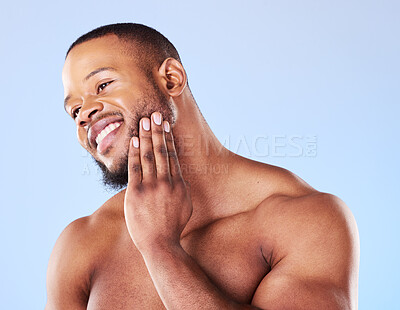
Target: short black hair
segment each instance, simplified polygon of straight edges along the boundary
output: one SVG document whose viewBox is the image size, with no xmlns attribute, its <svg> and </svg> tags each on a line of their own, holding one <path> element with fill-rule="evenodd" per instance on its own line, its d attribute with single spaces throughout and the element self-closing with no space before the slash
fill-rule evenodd
<svg viewBox="0 0 400 310">
<path fill-rule="evenodd" d="M 76 46 L 90 40 L 112 34 L 116 35 L 121 40 L 127 43 L 133 44 L 140 50 L 139 54 L 132 55 L 142 63 L 144 60 L 146 64 L 150 64 L 145 60 L 149 60 L 153 63 L 151 64 L 160 66 L 165 59 L 171 57 L 181 62 L 180 56 L 172 43 L 164 36 L 156 30 L 150 27 L 141 24 L 133 23 L 116 23 L 99 27 L 79 37 L 69 48 L 66 54 L 66 58 L 72 49 Z"/>
</svg>

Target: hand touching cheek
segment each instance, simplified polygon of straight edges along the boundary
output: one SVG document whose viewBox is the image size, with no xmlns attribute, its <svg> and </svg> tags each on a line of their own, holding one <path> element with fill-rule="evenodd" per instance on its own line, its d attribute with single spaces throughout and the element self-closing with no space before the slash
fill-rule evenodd
<svg viewBox="0 0 400 310">
<path fill-rule="evenodd" d="M 142 118 L 140 122 L 139 137 L 132 137 L 129 147 L 129 166 L 128 185 L 126 190 L 124 208 L 126 224 L 131 237 L 136 246 L 141 252 L 163 246 L 180 245 L 180 236 L 192 213 L 192 204 L 190 194 L 190 186 L 182 177 L 171 129 L 167 121 L 163 122 L 160 112 L 153 112 L 151 119 Z"/>
</svg>

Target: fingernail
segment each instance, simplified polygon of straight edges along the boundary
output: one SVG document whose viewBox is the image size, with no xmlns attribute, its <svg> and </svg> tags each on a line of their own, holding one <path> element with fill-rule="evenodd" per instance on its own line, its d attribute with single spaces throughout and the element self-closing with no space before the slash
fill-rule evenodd
<svg viewBox="0 0 400 310">
<path fill-rule="evenodd" d="M 170 126 L 168 121 L 164 121 L 164 130 L 167 132 L 171 131 L 170 130 Z"/>
<path fill-rule="evenodd" d="M 139 146 L 139 141 L 138 137 L 133 137 L 132 140 L 133 146 L 136 148 L 140 147 Z"/>
<path fill-rule="evenodd" d="M 159 112 L 155 112 L 154 114 L 153 112 L 153 118 L 154 122 L 158 125 L 161 125 L 161 114 Z"/>
<path fill-rule="evenodd" d="M 150 130 L 150 120 L 148 118 L 144 118 L 142 121 L 142 123 L 143 129 L 147 131 Z"/>
</svg>

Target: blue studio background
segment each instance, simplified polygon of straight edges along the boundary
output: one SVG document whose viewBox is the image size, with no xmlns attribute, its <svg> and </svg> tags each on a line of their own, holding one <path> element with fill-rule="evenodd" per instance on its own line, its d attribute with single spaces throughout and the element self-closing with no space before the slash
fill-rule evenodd
<svg viewBox="0 0 400 310">
<path fill-rule="evenodd" d="M 98 26 L 111 23 L 132 21 L 146 24 L 160 31 L 174 43 L 181 55 L 193 93 L 204 116 L 219 139 L 232 150 L 252 159 L 288 168 L 319 190 L 336 194 L 348 204 L 357 219 L 361 242 L 361 257 L 359 287 L 359 309 L 400 309 L 399 290 L 399 166 L 399 158 L 400 2 L 395 0 L 281 1 L 117 1 L 2 1 L 0 11 L 1 38 L 0 63 L 1 162 L 0 195 L 1 217 L 1 309 L 43 309 L 46 299 L 46 269 L 50 253 L 59 234 L 72 220 L 92 213 L 113 194 L 104 190 L 99 180 L 100 175 L 89 156 L 81 148 L 76 139 L 74 123 L 63 110 L 63 92 L 61 73 L 66 50 L 78 36 Z"/>
</svg>

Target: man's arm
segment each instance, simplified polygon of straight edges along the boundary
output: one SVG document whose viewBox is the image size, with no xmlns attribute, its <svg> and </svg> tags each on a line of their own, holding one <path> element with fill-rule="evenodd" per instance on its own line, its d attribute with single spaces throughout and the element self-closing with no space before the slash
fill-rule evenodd
<svg viewBox="0 0 400 310">
<path fill-rule="evenodd" d="M 178 245 L 160 245 L 148 251 L 143 251 L 142 254 L 151 277 L 159 295 L 167 309 L 232 309 L 260 309 L 250 305 L 240 304 L 232 300 L 222 293 L 212 282 L 198 264 Z"/>
<path fill-rule="evenodd" d="M 47 299 L 46 310 L 81 310 L 86 309 L 87 305 L 89 283 L 87 275 L 88 271 L 88 261 L 83 254 L 87 252 L 83 239 L 85 235 L 85 229 L 88 219 L 85 217 L 76 220 L 67 226 L 61 234 L 58 239 L 51 254 L 48 266 L 47 275 Z"/>
<path fill-rule="evenodd" d="M 359 243 L 358 231 L 354 218 L 347 206 L 338 198 L 332 195 L 323 193 L 317 193 L 299 198 L 277 197 L 265 201 L 256 209 L 255 216 L 262 248 L 271 250 L 262 254 L 271 266 L 271 272 L 262 280 L 253 297 L 252 304 L 261 308 L 274 309 L 357 309 L 358 295 Z M 265 227 L 274 232 L 275 236 L 265 234 Z"/>
<path fill-rule="evenodd" d="M 271 246 L 270 238 L 264 234 L 266 225 L 282 225 L 277 231 L 279 244 L 274 249 L 274 253 L 269 255 L 269 263 L 273 264 L 272 270 L 260 283 L 253 297 L 251 305 L 238 304 L 223 294 L 210 280 L 201 268 L 179 245 L 155 244 L 142 252 L 147 267 L 159 294 L 168 309 L 183 309 L 190 306 L 195 309 L 306 309 L 310 310 L 331 309 L 357 309 L 357 290 L 358 268 L 358 235 L 354 220 L 346 207 L 333 196 L 317 193 L 315 196 L 279 204 L 279 208 L 286 208 L 285 204 L 291 204 L 282 213 L 289 211 L 294 214 L 285 214 L 286 219 L 278 221 L 277 216 L 270 215 L 269 219 L 265 219 L 266 212 L 262 210 L 255 213 L 260 233 L 261 247 Z"/>
</svg>

